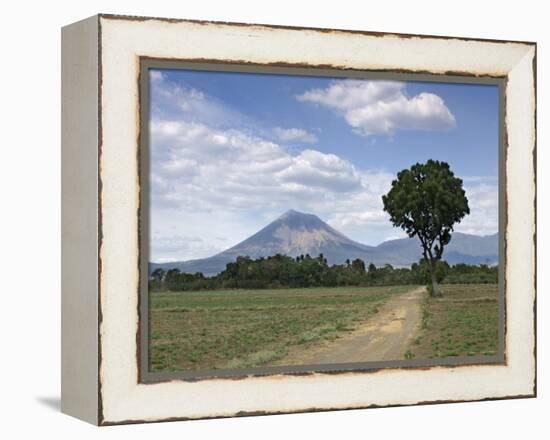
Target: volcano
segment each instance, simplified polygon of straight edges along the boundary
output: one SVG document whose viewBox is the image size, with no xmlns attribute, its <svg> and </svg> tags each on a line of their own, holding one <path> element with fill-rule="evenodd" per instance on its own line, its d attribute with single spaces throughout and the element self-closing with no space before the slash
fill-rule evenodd
<svg viewBox="0 0 550 440">
<path fill-rule="evenodd" d="M 160 267 L 165 270 L 176 268 L 183 272 L 192 273 L 201 272 L 208 277 L 223 271 L 228 263 L 235 261 L 238 256 L 247 256 L 253 259 L 281 254 L 293 257 L 308 254 L 313 257 L 323 254 L 330 265 L 343 263 L 348 259 L 352 260 L 358 258 L 362 259 L 367 265 L 372 263 L 378 266 L 389 264 L 399 267 L 407 267 L 421 258 L 421 247 L 417 238 L 407 238 L 388 241 L 376 246 L 368 246 L 355 241 L 336 230 L 315 215 L 289 210 L 252 236 L 224 251 L 208 258 L 161 264 L 150 263 L 150 271 Z M 461 263 L 476 264 L 496 264 L 498 260 L 498 235 L 482 236 L 454 233 L 443 257 L 451 264 Z"/>
</svg>

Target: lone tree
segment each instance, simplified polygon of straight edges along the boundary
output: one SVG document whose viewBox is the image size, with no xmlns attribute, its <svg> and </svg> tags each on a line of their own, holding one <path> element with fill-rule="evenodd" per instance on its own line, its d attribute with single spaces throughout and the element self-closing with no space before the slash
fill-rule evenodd
<svg viewBox="0 0 550 440">
<path fill-rule="evenodd" d="M 455 177 L 448 164 L 440 161 L 429 160 L 424 164 L 415 164 L 411 168 L 400 171 L 389 192 L 382 197 L 385 211 L 390 215 L 390 219 L 394 226 L 402 228 L 411 237 L 417 236 L 421 243 L 424 260 L 428 262 L 431 279 L 430 295 L 435 296 L 441 296 L 441 292 L 438 284 L 436 268 L 445 247 L 450 242 L 454 224 L 460 222 L 462 218 L 470 212 L 466 195 L 460 178 Z"/>
</svg>

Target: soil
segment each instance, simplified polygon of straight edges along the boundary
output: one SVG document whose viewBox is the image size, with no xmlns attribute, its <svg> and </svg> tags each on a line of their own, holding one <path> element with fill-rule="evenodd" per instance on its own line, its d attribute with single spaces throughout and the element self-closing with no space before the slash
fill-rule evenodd
<svg viewBox="0 0 550 440">
<path fill-rule="evenodd" d="M 325 341 L 318 345 L 309 347 L 305 352 L 302 346 L 292 350 L 288 356 L 278 362 L 279 365 L 298 365 L 380 361 L 397 360 L 403 360 L 408 349 L 412 344 L 420 328 L 421 320 L 421 303 L 426 291 L 424 287 L 420 287 L 402 294 L 396 295 L 385 303 L 380 309 L 378 313 L 368 318 L 366 322 L 348 334 L 332 342 Z"/>
</svg>

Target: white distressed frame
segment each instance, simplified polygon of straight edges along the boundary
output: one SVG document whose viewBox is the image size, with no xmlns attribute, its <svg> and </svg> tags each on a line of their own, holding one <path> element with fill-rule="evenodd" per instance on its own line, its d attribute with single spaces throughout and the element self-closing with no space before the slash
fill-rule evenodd
<svg viewBox="0 0 550 440">
<path fill-rule="evenodd" d="M 536 390 L 535 326 L 535 168 L 535 44 L 428 37 L 409 37 L 353 32 L 282 28 L 253 25 L 222 24 L 99 16 L 100 73 L 100 220 L 102 235 L 99 257 L 101 262 L 99 296 L 100 312 L 99 419 L 101 424 L 228 416 L 234 415 L 413 404 L 442 401 L 460 401 L 533 396 Z M 136 334 L 138 330 L 138 217 L 139 199 L 138 154 L 139 122 L 138 81 L 140 57 L 194 60 L 214 60 L 263 64 L 281 63 L 367 70 L 401 70 L 443 74 L 451 72 L 472 75 L 506 76 L 506 191 L 508 222 L 506 232 L 506 365 L 489 365 L 380 370 L 376 372 L 253 377 L 237 380 L 219 378 L 194 382 L 177 380 L 151 384 L 139 384 Z"/>
</svg>

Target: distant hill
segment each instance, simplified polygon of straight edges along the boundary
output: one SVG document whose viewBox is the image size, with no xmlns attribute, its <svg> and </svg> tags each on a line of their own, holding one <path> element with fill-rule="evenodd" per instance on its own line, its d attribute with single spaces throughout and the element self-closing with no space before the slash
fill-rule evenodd
<svg viewBox="0 0 550 440">
<path fill-rule="evenodd" d="M 193 273 L 200 272 L 208 276 L 214 275 L 224 270 L 227 264 L 233 261 L 239 256 L 248 256 L 254 259 L 279 254 L 295 257 L 302 254 L 316 256 L 322 253 L 327 259 L 330 265 L 344 263 L 346 259 L 361 258 L 367 265 L 373 263 L 377 266 L 388 264 L 399 267 L 407 267 L 421 258 L 421 247 L 417 238 L 408 238 L 386 241 L 377 246 L 368 246 L 352 240 L 330 226 L 315 215 L 290 210 L 244 241 L 220 253 L 208 258 L 159 264 L 150 262 L 150 271 L 159 267 L 166 270 L 176 268 L 183 272 Z M 498 234 L 486 236 L 479 236 L 454 232 L 450 243 L 445 250 L 443 258 L 451 264 L 463 263 L 474 264 L 496 264 L 498 260 Z"/>
<path fill-rule="evenodd" d="M 486 264 L 493 265 L 498 263 L 498 234 L 483 236 L 453 232 L 450 244 L 445 248 L 443 258 L 450 264 L 466 263 L 467 264 Z M 392 256 L 392 260 L 387 262 L 393 265 L 402 266 L 410 266 L 413 262 L 417 262 L 421 257 L 421 248 L 418 237 L 386 241 L 375 247 L 384 254 Z"/>
</svg>

